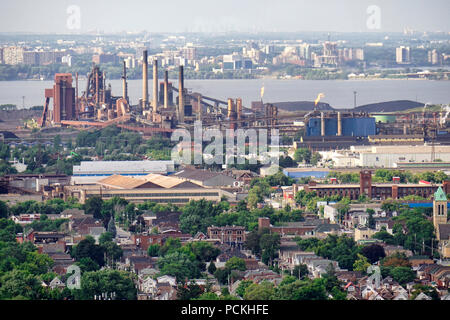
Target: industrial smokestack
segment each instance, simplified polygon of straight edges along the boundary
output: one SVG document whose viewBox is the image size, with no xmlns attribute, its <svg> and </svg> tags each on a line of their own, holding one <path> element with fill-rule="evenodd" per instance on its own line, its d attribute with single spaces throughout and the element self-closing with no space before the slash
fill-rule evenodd
<svg viewBox="0 0 450 320">
<path fill-rule="evenodd" d="M 159 60 L 155 59 L 153 61 L 153 112 L 155 113 L 157 112 L 158 102 L 158 61 Z"/>
<path fill-rule="evenodd" d="M 239 98 L 236 100 L 237 112 L 237 119 L 240 120 L 241 120 L 242 116 L 242 100 L 243 99 Z"/>
<path fill-rule="evenodd" d="M 230 121 L 236 120 L 236 107 L 234 103 L 233 99 L 229 98 L 228 101 L 228 117 Z M 230 129 L 236 130 L 236 123 L 231 123 L 230 125 Z"/>
<path fill-rule="evenodd" d="M 143 55 L 143 88 L 142 107 L 145 109 L 148 103 L 148 51 L 146 50 L 144 50 Z"/>
<path fill-rule="evenodd" d="M 103 78 L 103 82 L 102 87 L 103 85 L 102 96 L 102 103 L 105 104 L 106 102 L 106 72 L 104 71 L 102 76 Z"/>
<path fill-rule="evenodd" d="M 100 98 L 99 93 L 100 95 L 99 90 L 99 71 L 100 70 L 96 69 L 95 79 L 96 83 L 96 104 L 98 107 Z"/>
<path fill-rule="evenodd" d="M 228 101 L 228 118 L 231 119 L 233 111 L 233 99 L 229 98 Z"/>
<path fill-rule="evenodd" d="M 168 72 L 166 69 L 164 76 L 164 107 L 165 109 L 168 108 Z"/>
<path fill-rule="evenodd" d="M 183 123 L 184 121 L 184 70 L 183 66 L 180 66 L 179 69 L 179 102 L 178 100 L 179 106 L 179 122 Z"/>
<path fill-rule="evenodd" d="M 75 75 L 76 81 L 76 85 L 75 102 L 75 116 L 78 121 L 79 115 L 79 107 L 78 90 L 78 73 L 77 71 Z"/>
<path fill-rule="evenodd" d="M 341 112 L 338 112 L 337 115 L 337 134 L 338 136 L 342 136 L 342 125 Z"/>
<path fill-rule="evenodd" d="M 201 103 L 202 97 L 200 93 L 197 98 L 198 100 L 197 99 L 198 107 L 198 120 L 201 121 L 202 119 L 202 113 L 203 109 Z"/>
<path fill-rule="evenodd" d="M 126 67 L 126 63 L 127 62 L 123 61 L 123 77 L 122 75 L 123 83 L 123 99 L 127 100 L 128 102 L 128 93 L 127 82 Z"/>
<path fill-rule="evenodd" d="M 321 112 L 321 136 L 325 136 L 325 123 L 324 114 L 325 113 Z"/>
</svg>

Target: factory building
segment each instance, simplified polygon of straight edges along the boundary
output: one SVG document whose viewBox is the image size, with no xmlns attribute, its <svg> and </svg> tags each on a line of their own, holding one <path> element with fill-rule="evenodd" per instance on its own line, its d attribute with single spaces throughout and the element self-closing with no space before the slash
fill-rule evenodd
<svg viewBox="0 0 450 320">
<path fill-rule="evenodd" d="M 79 199 L 80 203 L 85 203 L 86 200 L 92 197 L 100 197 L 105 200 L 115 197 L 119 197 L 131 202 L 140 203 L 148 201 L 165 204 L 170 203 L 181 205 L 185 204 L 192 200 L 199 200 L 204 199 L 210 201 L 219 202 L 224 195 L 232 202 L 237 197 L 233 194 L 217 188 L 206 188 L 195 183 L 171 176 L 165 176 L 158 174 L 149 174 L 138 178 L 119 175 L 115 175 L 100 179 L 95 184 L 87 185 L 65 186 L 64 191 L 65 197 L 74 197 Z"/>
<path fill-rule="evenodd" d="M 444 192 L 450 193 L 450 181 L 446 181 L 442 184 L 411 184 L 389 183 L 379 183 L 373 184 L 371 171 L 365 170 L 360 172 L 360 184 L 317 184 L 313 181 L 304 187 L 305 192 L 315 192 L 319 198 L 320 197 L 338 195 L 349 198 L 352 200 L 357 200 L 360 195 L 365 195 L 372 199 L 384 200 L 389 198 L 398 199 L 411 195 L 417 195 L 428 199 L 431 196 L 437 191 L 439 187 L 443 188 Z"/>
<path fill-rule="evenodd" d="M 174 174 L 175 177 L 188 180 L 203 186 L 208 187 L 229 187 L 236 186 L 236 184 L 240 185 L 237 180 L 231 177 L 221 173 L 217 172 L 213 172 L 206 170 L 194 169 L 186 168 L 181 171 Z"/>
<path fill-rule="evenodd" d="M 52 89 L 45 89 L 45 97 L 46 99 L 42 121 L 44 124 L 48 116 L 50 116 L 52 123 L 59 124 L 63 120 L 72 120 L 76 119 L 75 95 L 75 89 L 72 85 L 73 81 L 71 73 L 65 73 L 63 74 L 55 74 L 54 85 Z M 47 114 L 49 109 L 48 108 L 50 99 L 53 99 L 53 111 L 51 114 Z"/>
<path fill-rule="evenodd" d="M 79 166 L 73 166 L 73 174 L 71 184 L 79 185 L 82 184 L 94 184 L 106 177 L 116 175 L 120 175 L 130 177 L 136 177 L 145 176 L 149 174 L 167 174 L 175 172 L 174 161 L 170 160 L 164 161 L 154 161 L 146 160 L 144 161 L 82 161 Z"/>
<path fill-rule="evenodd" d="M 331 118 L 325 117 L 323 113 L 320 118 L 310 118 L 307 127 L 306 134 L 308 137 L 321 136 L 341 136 L 362 137 L 366 137 L 376 134 L 376 125 L 375 118 L 371 117 L 360 117 L 356 118 L 352 117 L 343 117 L 341 118 L 339 113 L 337 118 Z"/>
<path fill-rule="evenodd" d="M 346 150 L 323 151 L 319 152 L 321 154 L 324 161 L 331 160 L 335 167 L 362 167 L 385 168 L 396 168 L 400 163 L 419 164 L 431 162 L 431 156 L 444 162 L 450 162 L 450 146 L 411 145 L 392 145 L 390 146 L 352 146 Z"/>
</svg>

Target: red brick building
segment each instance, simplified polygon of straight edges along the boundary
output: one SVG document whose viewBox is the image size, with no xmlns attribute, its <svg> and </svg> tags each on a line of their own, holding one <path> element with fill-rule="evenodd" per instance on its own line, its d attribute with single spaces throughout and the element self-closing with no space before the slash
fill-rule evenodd
<svg viewBox="0 0 450 320">
<path fill-rule="evenodd" d="M 207 231 L 208 235 L 208 238 L 213 239 L 218 239 L 222 243 L 234 243 L 239 244 L 244 243 L 246 239 L 245 234 L 245 227 L 239 226 L 231 226 L 217 227 L 211 226 L 213 227 L 208 227 Z"/>
<path fill-rule="evenodd" d="M 428 198 L 436 192 L 440 185 L 446 193 L 450 193 L 450 181 L 444 181 L 443 184 L 410 184 L 388 183 L 382 183 L 372 184 L 372 173 L 368 170 L 364 170 L 360 172 L 360 184 L 317 184 L 313 182 L 305 186 L 305 191 L 310 192 L 316 192 L 317 196 L 321 197 L 337 195 L 348 197 L 352 200 L 357 200 L 360 195 L 365 195 L 372 199 L 377 199 L 384 200 L 388 198 L 398 199 L 410 195 L 415 195 Z"/>
</svg>

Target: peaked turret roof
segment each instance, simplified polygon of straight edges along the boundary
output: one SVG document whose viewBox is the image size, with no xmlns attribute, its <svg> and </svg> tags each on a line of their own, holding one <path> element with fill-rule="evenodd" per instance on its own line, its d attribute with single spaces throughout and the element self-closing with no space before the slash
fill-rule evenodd
<svg viewBox="0 0 450 320">
<path fill-rule="evenodd" d="M 435 194 L 434 195 L 434 200 L 437 201 L 447 201 L 447 197 L 445 192 L 443 191 L 442 187 L 439 187 Z"/>
</svg>

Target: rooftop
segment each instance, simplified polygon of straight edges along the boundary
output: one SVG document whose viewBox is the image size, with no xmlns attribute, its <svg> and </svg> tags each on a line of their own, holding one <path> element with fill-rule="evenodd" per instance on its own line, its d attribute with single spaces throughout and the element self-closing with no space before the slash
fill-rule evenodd
<svg viewBox="0 0 450 320">
<path fill-rule="evenodd" d="M 106 174 L 111 173 L 134 174 L 147 174 L 153 172 L 165 172 L 173 170 L 174 165 L 174 161 L 170 160 L 164 161 L 154 161 L 147 160 L 143 161 L 82 161 L 79 166 L 73 166 L 73 175 L 92 174 Z"/>
</svg>

